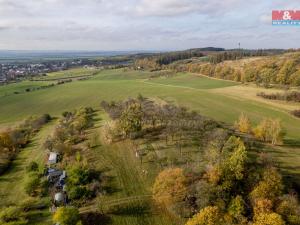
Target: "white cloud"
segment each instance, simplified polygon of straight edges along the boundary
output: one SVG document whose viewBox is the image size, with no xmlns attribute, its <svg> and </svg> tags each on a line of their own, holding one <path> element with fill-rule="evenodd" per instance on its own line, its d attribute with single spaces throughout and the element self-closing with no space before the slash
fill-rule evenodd
<svg viewBox="0 0 300 225">
<path fill-rule="evenodd" d="M 211 14 L 215 14 L 221 12 L 226 13 L 226 11 L 236 6 L 236 5 L 240 1 L 236 0 L 221 0 L 223 1 L 215 0 L 209 0 L 211 1 L 205 0 L 143 0 L 139 2 L 135 8 L 136 13 L 141 16 L 171 16 L 186 15 L 189 13 L 200 13 L 206 15 Z"/>
<path fill-rule="evenodd" d="M 259 18 L 260 21 L 265 24 L 271 24 L 272 20 L 272 16 L 270 12 L 269 14 L 261 15 Z"/>
<path fill-rule="evenodd" d="M 242 39 L 243 43 L 261 48 L 259 40 L 263 37 L 269 40 L 268 44 L 276 46 L 279 42 L 282 47 L 299 47 L 296 41 L 282 42 L 280 35 L 276 30 L 283 30 L 282 27 L 272 27 L 270 21 L 271 10 L 289 7 L 293 9 L 299 4 L 299 0 L 284 0 L 268 0 L 264 1 L 258 0 L 140 0 L 0 0 L 0 48 L 25 49 L 89 49 L 93 50 L 100 49 L 151 49 L 184 48 L 211 45 L 217 45 L 221 47 L 235 47 L 238 40 Z M 292 30 L 294 39 L 300 38 L 299 29 L 286 28 L 285 30 Z"/>
</svg>

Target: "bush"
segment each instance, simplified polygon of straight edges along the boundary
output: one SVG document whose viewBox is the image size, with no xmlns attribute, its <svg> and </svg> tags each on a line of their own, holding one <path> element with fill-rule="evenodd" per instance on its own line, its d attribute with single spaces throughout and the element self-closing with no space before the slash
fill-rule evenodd
<svg viewBox="0 0 300 225">
<path fill-rule="evenodd" d="M 33 196 L 35 196 L 37 192 L 37 190 L 40 184 L 40 179 L 38 174 L 37 173 L 33 173 L 31 174 L 30 174 L 25 184 L 25 191 L 28 195 Z"/>
<path fill-rule="evenodd" d="M 82 168 L 81 166 L 75 166 L 68 171 L 69 176 L 68 181 L 71 185 L 85 185 L 92 181 L 91 172 L 89 169 Z"/>
<path fill-rule="evenodd" d="M 29 197 L 22 201 L 19 206 L 25 212 L 29 212 L 27 211 L 34 210 L 43 209 L 49 206 L 49 203 L 47 199 L 46 200 L 42 200 L 38 198 Z"/>
<path fill-rule="evenodd" d="M 87 188 L 83 186 L 84 187 L 80 186 L 74 186 L 70 188 L 69 187 L 68 194 L 70 199 L 73 200 L 77 200 L 85 198 L 89 198 L 90 197 L 92 193 L 88 190 L 87 189 Z"/>
<path fill-rule="evenodd" d="M 0 215 L 0 220 L 1 224 L 10 223 L 11 225 L 13 221 L 14 223 L 15 224 L 26 224 L 27 222 L 24 217 L 23 214 L 22 210 L 18 207 L 14 206 L 11 206 L 1 210 Z"/>
<path fill-rule="evenodd" d="M 267 94 L 263 92 L 258 93 L 257 96 L 259 96 L 266 99 L 274 100 L 291 101 L 296 102 L 300 102 L 300 92 L 292 91 L 293 92 L 285 93 L 275 93 Z"/>
<path fill-rule="evenodd" d="M 58 223 L 61 225 L 75 225 L 79 223 L 80 221 L 79 212 L 77 208 L 71 207 L 62 207 L 58 208 L 53 217 L 54 222 Z"/>
<path fill-rule="evenodd" d="M 295 110 L 290 113 L 296 117 L 299 117 L 300 119 L 300 110 Z"/>
<path fill-rule="evenodd" d="M 36 171 L 34 172 L 38 171 L 39 167 L 38 163 L 34 161 L 30 162 L 26 169 L 28 171 L 26 172 L 31 172 Z"/>
</svg>

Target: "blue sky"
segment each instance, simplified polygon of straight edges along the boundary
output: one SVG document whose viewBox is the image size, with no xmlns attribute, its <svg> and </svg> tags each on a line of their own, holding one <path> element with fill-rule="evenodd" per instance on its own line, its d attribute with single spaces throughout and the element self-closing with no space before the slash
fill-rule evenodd
<svg viewBox="0 0 300 225">
<path fill-rule="evenodd" d="M 0 49 L 33 50 L 172 50 L 211 46 L 230 48 L 236 48 L 240 41 L 242 48 L 300 48 L 300 27 L 283 27 L 271 25 L 271 10 L 276 9 L 300 9 L 300 0 L 186 0 L 0 0 Z"/>
</svg>

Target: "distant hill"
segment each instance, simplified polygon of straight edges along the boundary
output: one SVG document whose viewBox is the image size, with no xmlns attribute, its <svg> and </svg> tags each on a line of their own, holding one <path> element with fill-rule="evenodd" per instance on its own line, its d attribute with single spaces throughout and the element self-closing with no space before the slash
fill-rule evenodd
<svg viewBox="0 0 300 225">
<path fill-rule="evenodd" d="M 0 63 L 19 62 L 43 61 L 54 60 L 62 60 L 71 59 L 86 58 L 107 57 L 123 55 L 132 55 L 145 53 L 145 51 L 45 51 L 38 51 L 16 50 L 0 50 Z"/>
</svg>

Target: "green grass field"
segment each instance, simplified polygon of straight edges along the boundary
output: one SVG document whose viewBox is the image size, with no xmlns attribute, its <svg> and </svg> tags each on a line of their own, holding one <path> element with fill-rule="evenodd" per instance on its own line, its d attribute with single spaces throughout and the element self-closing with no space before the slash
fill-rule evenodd
<svg viewBox="0 0 300 225">
<path fill-rule="evenodd" d="M 126 210 L 107 216 L 110 222 L 107 224 L 116 225 L 145 225 L 149 224 L 162 225 L 174 225 L 181 224 L 177 217 L 175 219 L 163 212 L 154 205 L 151 196 L 151 190 L 154 179 L 159 170 L 156 164 L 141 163 L 135 156 L 132 146 L 129 141 L 112 144 L 106 144 L 101 141 L 99 145 L 88 152 L 87 151 L 84 155 L 95 170 L 102 171 L 102 176 L 106 177 L 105 188 L 107 194 L 101 197 L 93 204 L 87 207 L 83 207 L 80 211 L 91 210 L 95 210 L 98 204 L 105 208 L 109 205 L 115 203 L 119 204 L 126 203 Z M 106 122 L 105 114 L 100 112 L 99 119 L 94 128 L 89 131 L 91 135 L 95 133 L 102 135 L 101 134 L 102 125 Z M 143 172 L 143 170 L 150 171 L 146 176 Z"/>
<path fill-rule="evenodd" d="M 45 163 L 47 152 L 42 146 L 47 137 L 53 130 L 55 124 L 55 120 L 42 128 L 40 132 L 36 135 L 28 146 L 19 153 L 6 173 L 0 176 L 0 208 L 5 207 L 9 205 L 20 205 L 24 200 L 28 199 L 28 195 L 26 194 L 24 189 L 24 185 L 26 181 L 27 173 L 26 168 L 30 162 L 34 161 L 39 163 L 42 167 Z M 46 225 L 51 224 L 51 215 L 47 207 L 45 210 L 37 212 L 38 216 L 32 214 L 32 220 L 29 220 L 30 224 L 39 225 Z M 49 201 L 48 197 L 43 199 L 47 202 Z"/>
<path fill-rule="evenodd" d="M 185 78 L 170 79 L 170 84 L 165 84 L 169 80 L 164 78 L 164 83 L 157 82 L 162 78 L 150 80 L 143 79 L 148 74 L 144 72 L 132 71 L 114 70 L 112 71 L 103 71 L 91 79 L 84 81 L 78 81 L 57 86 L 47 89 L 7 96 L 0 98 L 1 111 L 0 112 L 0 124 L 6 124 L 21 120 L 31 115 L 37 115 L 45 113 L 49 113 L 52 115 L 60 115 L 62 111 L 69 110 L 83 106 L 98 106 L 102 100 L 119 100 L 137 96 L 140 93 L 146 96 L 159 98 L 172 103 L 185 106 L 191 109 L 197 110 L 201 113 L 211 118 L 231 124 L 237 119 L 241 112 L 246 112 L 254 123 L 265 117 L 280 118 L 287 132 L 287 137 L 293 139 L 300 139 L 300 120 L 288 115 L 288 113 L 278 108 L 253 100 L 246 100 L 241 97 L 234 98 L 230 96 L 211 92 L 212 88 L 217 88 L 226 87 L 235 84 L 231 82 L 222 81 L 199 77 L 193 77 L 190 81 L 186 81 L 181 84 L 178 80 Z M 2 88 L 9 88 L 5 86 L 0 87 L 0 94 Z M 18 88 L 21 83 L 12 88 Z M 199 79 L 196 83 L 194 79 Z M 140 75 L 141 79 L 137 79 Z M 184 75 L 189 77 L 190 75 Z"/>
<path fill-rule="evenodd" d="M 38 88 L 46 85 L 51 84 L 51 82 L 45 81 L 38 82 L 26 81 L 21 81 L 23 82 L 13 83 L 14 84 L 0 86 L 0 98 L 9 96 L 10 95 L 15 95 L 16 93 L 20 94 L 21 93 L 25 93 L 28 88 L 32 89 L 33 88 Z"/>
<path fill-rule="evenodd" d="M 55 80 L 73 78 L 77 78 L 81 77 L 90 76 L 94 74 L 96 72 L 100 70 L 92 67 L 88 67 L 86 68 L 74 68 L 72 69 L 55 72 L 47 73 L 46 76 L 38 77 L 37 80 Z"/>
<path fill-rule="evenodd" d="M 178 74 L 171 78 L 161 78 L 149 79 L 150 72 L 134 71 L 120 69 L 118 70 L 107 70 L 101 71 L 91 79 L 83 81 L 77 81 L 31 92 L 23 92 L 19 94 L 4 95 L 4 93 L 22 89 L 26 86 L 40 85 L 40 82 L 28 81 L 0 87 L 0 127 L 14 124 L 29 116 L 47 113 L 53 116 L 59 116 L 64 111 L 71 110 L 84 106 L 99 107 L 101 100 L 121 100 L 130 97 L 135 97 L 140 93 L 144 96 L 155 98 L 178 105 L 186 106 L 190 109 L 195 110 L 206 116 L 232 125 L 242 112 L 246 113 L 254 124 L 265 117 L 280 118 L 287 134 L 286 139 L 286 145 L 274 148 L 268 150 L 286 173 L 295 176 L 296 180 L 300 182 L 297 178 L 300 173 L 299 165 L 300 161 L 300 120 L 291 116 L 288 112 L 279 106 L 268 104 L 251 98 L 246 98 L 242 95 L 235 96 L 226 92 L 222 93 L 222 89 L 239 86 L 240 84 L 234 82 L 212 79 L 191 74 Z M 113 177 L 112 186 L 119 191 L 113 192 L 106 201 L 134 196 L 150 195 L 152 183 L 157 170 L 154 166 L 147 168 L 141 166 L 135 157 L 129 144 L 102 145 L 94 149 L 94 152 L 87 155 L 90 163 L 94 163 L 99 170 L 106 170 L 106 175 Z M 40 146 L 42 142 L 51 130 L 51 125 L 47 125 L 28 148 L 21 152 L 14 164 L 11 171 L 0 177 L 0 197 L 7 195 L 1 200 L 2 206 L 24 197 L 24 193 L 16 183 L 18 179 L 24 175 L 24 161 L 28 162 L 32 157 L 36 160 L 41 161 L 44 153 Z M 119 215 L 115 215 L 110 218 L 112 224 L 121 225 L 146 225 L 155 224 L 162 225 L 175 224 L 170 216 L 163 213 L 152 205 L 151 200 L 147 200 L 150 206 L 138 215 L 128 213 Z M 154 172 L 146 177 L 141 174 L 142 168 Z M 99 132 L 100 121 L 96 129 L 90 132 Z M 14 196 L 15 191 L 19 194 Z M 58 77 L 58 74 L 52 76 Z"/>
</svg>

